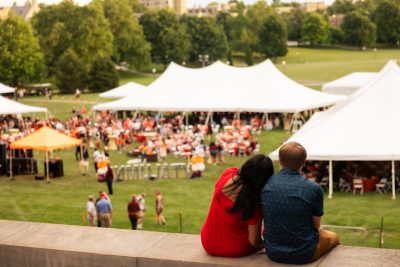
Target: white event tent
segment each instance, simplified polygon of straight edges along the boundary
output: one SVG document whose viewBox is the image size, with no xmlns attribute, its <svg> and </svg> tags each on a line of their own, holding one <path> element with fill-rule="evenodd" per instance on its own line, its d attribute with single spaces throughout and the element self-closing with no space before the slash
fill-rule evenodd
<svg viewBox="0 0 400 267">
<path fill-rule="evenodd" d="M 332 198 L 333 188 L 332 161 L 342 161 L 346 160 L 357 161 L 392 161 L 392 189 L 393 199 L 395 199 L 395 168 L 394 161 L 400 161 L 400 125 L 397 120 L 400 113 L 400 69 L 394 61 L 389 61 L 375 78 L 345 101 L 323 112 L 317 113 L 297 132 L 286 142 L 297 141 L 307 149 L 307 160 L 322 160 L 329 161 L 329 198 Z M 279 148 L 270 154 L 271 158 L 277 159 Z"/>
<path fill-rule="evenodd" d="M 45 108 L 31 106 L 20 103 L 13 100 L 8 99 L 4 97 L 0 96 L 0 115 L 13 114 L 30 113 L 43 112 L 47 113 L 47 109 Z"/>
<path fill-rule="evenodd" d="M 349 74 L 340 78 L 324 84 L 322 86 L 322 91 L 326 93 L 336 94 L 341 95 L 351 95 L 374 78 L 379 73 L 371 72 L 355 72 L 350 74 Z"/>
<path fill-rule="evenodd" d="M 15 89 L 11 87 L 5 85 L 1 83 L 0 84 L 0 94 L 13 93 L 15 92 Z"/>
<path fill-rule="evenodd" d="M 99 97 L 104 98 L 122 98 L 136 95 L 143 90 L 146 89 L 146 86 L 137 83 L 131 82 L 129 82 L 125 84 L 105 92 L 99 94 Z"/>
<path fill-rule="evenodd" d="M 269 59 L 257 65 L 249 67 L 233 67 L 218 61 L 206 67 L 196 69 L 180 66 L 174 63 L 170 64 L 165 72 L 145 90 L 134 96 L 107 103 L 95 105 L 92 110 L 133 110 L 156 111 L 174 111 L 189 112 L 193 111 L 222 112 L 285 112 L 292 113 L 332 105 L 344 99 L 344 96 L 333 95 L 320 92 L 306 87 L 290 79 L 277 69 Z"/>
</svg>

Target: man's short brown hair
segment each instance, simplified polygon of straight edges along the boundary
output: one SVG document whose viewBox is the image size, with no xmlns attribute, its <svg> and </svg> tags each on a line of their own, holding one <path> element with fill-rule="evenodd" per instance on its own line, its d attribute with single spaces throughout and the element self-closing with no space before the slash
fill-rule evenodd
<svg viewBox="0 0 400 267">
<path fill-rule="evenodd" d="M 296 142 L 290 142 L 285 144 L 280 148 L 279 153 L 279 160 L 282 167 L 291 169 L 295 170 L 299 170 L 303 166 L 305 162 L 307 157 L 307 153 L 304 147 L 300 144 Z"/>
</svg>

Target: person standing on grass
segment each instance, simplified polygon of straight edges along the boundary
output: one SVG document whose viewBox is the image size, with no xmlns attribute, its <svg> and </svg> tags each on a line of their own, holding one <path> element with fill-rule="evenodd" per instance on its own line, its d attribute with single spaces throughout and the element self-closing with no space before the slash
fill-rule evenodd
<svg viewBox="0 0 400 267">
<path fill-rule="evenodd" d="M 141 212 L 139 203 L 137 200 L 137 196 L 133 194 L 131 197 L 131 201 L 128 204 L 128 216 L 130 220 L 132 230 L 137 230 L 137 227 L 139 218 L 141 218 Z"/>
<path fill-rule="evenodd" d="M 107 195 L 103 192 L 101 192 L 100 195 L 100 200 L 97 202 L 96 207 L 97 215 L 100 222 L 100 226 L 103 227 L 108 228 L 112 226 L 112 206 L 110 201 L 109 200 Z"/>
<path fill-rule="evenodd" d="M 86 205 L 87 216 L 87 220 L 88 220 L 90 226 L 94 227 L 97 215 L 96 217 L 96 208 L 94 202 L 94 198 L 91 194 L 88 199 L 88 201 Z"/>
<path fill-rule="evenodd" d="M 88 158 L 89 160 L 89 155 L 88 148 L 86 143 L 83 143 L 82 146 L 82 158 L 80 162 L 81 175 L 85 176 L 86 174 L 89 170 L 89 163 Z"/>
<path fill-rule="evenodd" d="M 111 195 L 113 194 L 113 190 L 112 186 L 114 177 L 112 168 L 111 167 L 109 163 L 107 165 L 107 170 L 105 176 L 105 182 L 106 180 L 109 195 Z"/>
<path fill-rule="evenodd" d="M 143 227 L 143 222 L 144 212 L 146 211 L 146 207 L 145 200 L 146 195 L 144 192 L 137 196 L 137 200 L 139 204 L 140 211 L 141 217 L 140 215 L 138 219 L 138 223 L 137 227 L 138 229 L 142 229 Z"/>
<path fill-rule="evenodd" d="M 158 224 L 161 225 L 165 225 L 166 223 L 166 221 L 163 215 L 162 214 L 164 206 L 163 199 L 163 197 L 160 191 L 161 190 L 157 190 L 155 195 L 156 195 L 155 205 L 156 213 L 156 219 Z"/>
<path fill-rule="evenodd" d="M 79 88 L 78 87 L 75 91 L 75 97 L 77 101 L 80 101 L 80 98 L 81 92 Z"/>
<path fill-rule="evenodd" d="M 240 169 L 234 167 L 228 168 L 223 172 L 215 184 L 215 188 L 213 197 L 207 217 L 201 231 L 201 240 L 203 247 L 208 254 L 216 256 L 231 257 L 239 257 L 248 255 L 264 247 L 261 238 L 261 232 L 262 214 L 260 200 L 260 194 L 264 185 L 274 172 L 272 160 L 264 155 L 256 155 L 246 161 Z"/>
<path fill-rule="evenodd" d="M 266 254 L 271 260 L 282 263 L 297 264 L 305 264 L 316 260 L 326 253 L 334 247 L 339 244 L 339 239 L 336 233 L 319 229 L 321 222 L 321 218 L 324 214 L 323 207 L 323 191 L 319 184 L 309 181 L 299 174 L 304 165 L 307 157 L 307 153 L 303 146 L 295 142 L 289 142 L 281 147 L 279 151 L 279 162 L 282 168 L 279 172 L 271 177 L 264 187 L 261 193 L 261 201 L 263 210 L 265 230 L 263 234 Z"/>
<path fill-rule="evenodd" d="M 101 162 L 102 156 L 102 155 L 97 147 L 94 150 L 93 154 L 93 158 L 94 164 L 95 173 L 97 173 L 98 167 L 98 165 L 97 165 L 100 160 Z"/>
</svg>

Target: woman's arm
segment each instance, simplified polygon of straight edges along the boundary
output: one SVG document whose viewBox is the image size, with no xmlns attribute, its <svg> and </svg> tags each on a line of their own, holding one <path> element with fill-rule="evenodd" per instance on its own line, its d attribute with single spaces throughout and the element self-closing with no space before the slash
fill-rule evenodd
<svg viewBox="0 0 400 267">
<path fill-rule="evenodd" d="M 262 247 L 263 247 L 263 242 L 261 238 L 261 224 L 256 224 L 258 225 L 248 225 L 248 230 L 249 234 L 248 238 L 249 242 L 253 247 L 258 249 Z"/>
</svg>

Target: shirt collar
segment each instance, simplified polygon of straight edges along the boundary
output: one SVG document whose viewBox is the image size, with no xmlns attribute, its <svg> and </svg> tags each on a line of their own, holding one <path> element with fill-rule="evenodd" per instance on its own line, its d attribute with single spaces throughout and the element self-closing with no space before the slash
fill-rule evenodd
<svg viewBox="0 0 400 267">
<path fill-rule="evenodd" d="M 280 170 L 280 173 L 287 175 L 299 175 L 301 174 L 297 171 L 292 169 L 286 168 L 284 168 Z"/>
</svg>

